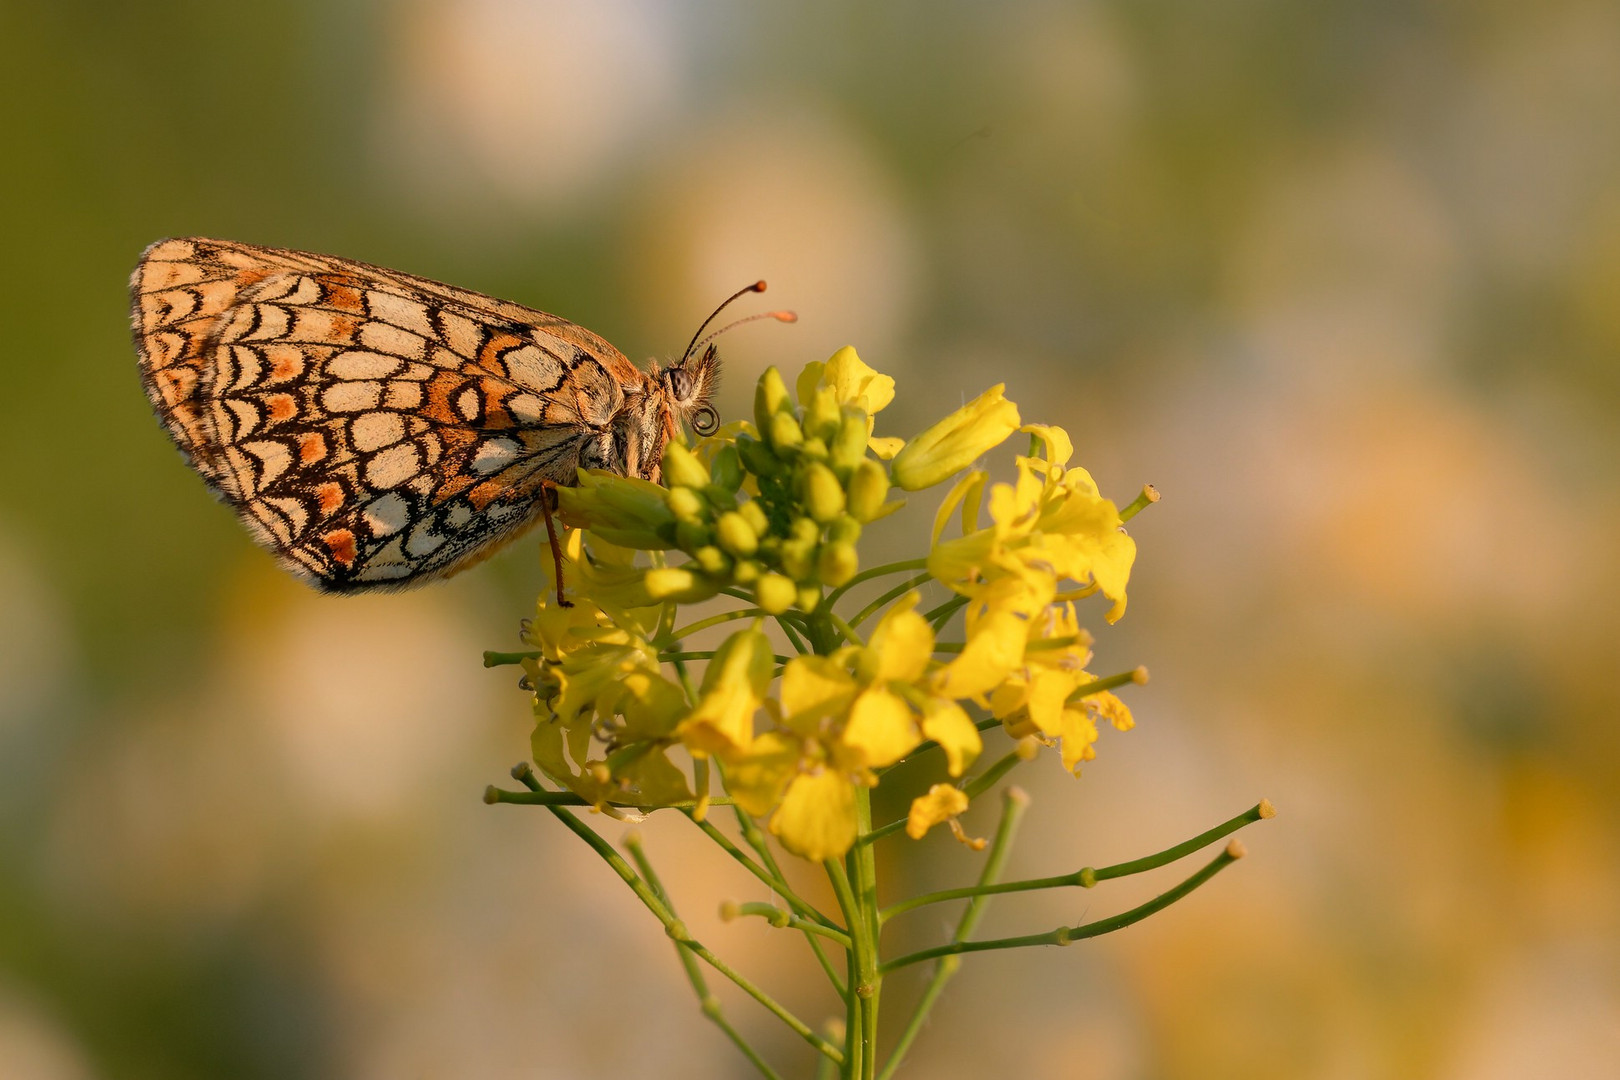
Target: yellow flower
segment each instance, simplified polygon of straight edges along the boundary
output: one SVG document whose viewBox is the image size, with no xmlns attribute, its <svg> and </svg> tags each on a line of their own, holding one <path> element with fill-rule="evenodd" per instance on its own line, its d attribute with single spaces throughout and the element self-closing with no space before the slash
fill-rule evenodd
<svg viewBox="0 0 1620 1080">
<path fill-rule="evenodd" d="M 1125 611 L 1128 578 L 1135 555 L 1135 542 L 1124 532 L 1116 505 L 1103 497 L 1085 469 L 1065 467 L 1071 449 L 1067 435 L 1059 428 L 1031 425 L 1025 428 L 1044 442 L 1049 457 L 1017 457 L 1017 482 L 991 486 L 988 501 L 991 526 L 971 529 L 958 538 L 936 543 L 929 557 L 929 570 L 937 579 L 970 596 L 975 579 L 989 580 L 1001 575 L 1016 575 L 1030 580 L 1045 576 L 1056 582 L 1066 580 L 1101 591 L 1115 602 L 1106 617 L 1114 623 Z M 956 502 L 963 502 L 964 527 L 977 524 L 977 510 L 969 511 L 969 498 L 977 503 L 977 474 L 970 474 L 949 493 L 936 522 L 936 539 Z"/>
<path fill-rule="evenodd" d="M 733 633 L 722 645 L 706 669 L 697 706 L 676 728 L 676 733 L 692 753 L 699 756 L 715 754 L 724 758 L 745 752 L 754 741 L 753 717 L 763 703 L 771 680 L 774 660 L 768 638 L 756 628 Z"/>
<path fill-rule="evenodd" d="M 846 777 L 831 768 L 822 767 L 797 774 L 790 783 L 780 805 L 771 819 L 769 828 L 790 850 L 810 860 L 823 861 L 841 856 L 852 847 L 857 836 L 857 826 L 854 788 Z"/>
<path fill-rule="evenodd" d="M 911 439 L 892 461 L 891 473 L 895 483 L 904 490 L 914 491 L 937 484 L 971 465 L 973 461 L 1002 442 L 1019 427 L 1018 407 L 1003 396 L 1004 384 L 998 384 Z"/>
<path fill-rule="evenodd" d="M 852 346 L 846 346 L 838 350 L 826 363 L 813 362 L 805 367 L 798 378 L 796 388 L 800 402 L 809 403 L 818 389 L 829 388 L 838 404 L 855 406 L 867 414 L 868 446 L 880 459 L 887 460 L 895 456 L 903 444 L 901 439 L 872 437 L 876 414 L 892 402 L 895 395 L 894 378 L 875 371 L 861 360 Z"/>
<path fill-rule="evenodd" d="M 906 832 L 912 839 L 920 839 L 936 824 L 947 823 L 957 840 L 976 850 L 981 850 L 987 843 L 982 839 L 969 839 L 956 818 L 968 808 L 969 800 L 965 792 L 949 784 L 934 784 L 927 793 L 913 800 L 908 815 Z"/>
</svg>

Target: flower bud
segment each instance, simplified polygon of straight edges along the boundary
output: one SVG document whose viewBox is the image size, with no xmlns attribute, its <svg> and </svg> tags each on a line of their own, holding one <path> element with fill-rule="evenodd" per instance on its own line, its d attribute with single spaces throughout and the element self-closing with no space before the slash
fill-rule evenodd
<svg viewBox="0 0 1620 1080">
<path fill-rule="evenodd" d="M 712 542 L 712 534 L 708 527 L 698 522 L 682 520 L 675 524 L 675 538 L 677 546 L 689 553 Z"/>
<path fill-rule="evenodd" d="M 783 571 L 796 580 L 802 580 L 809 577 L 814 567 L 814 560 L 817 544 L 814 540 L 791 539 L 782 543 L 779 552 L 779 562 Z"/>
<path fill-rule="evenodd" d="M 684 487 L 700 490 L 711 482 L 709 471 L 685 445 L 678 440 L 672 439 L 664 447 L 662 462 L 664 485 L 671 488 Z"/>
<path fill-rule="evenodd" d="M 649 550 L 664 550 L 672 547 L 675 519 L 665 501 L 668 491 L 643 479 L 579 470 L 577 486 L 557 488 L 560 515 L 568 526 L 587 528 L 606 541 L 622 547 Z"/>
<path fill-rule="evenodd" d="M 818 557 L 818 576 L 823 584 L 835 588 L 844 584 L 854 577 L 859 567 L 858 553 L 854 544 L 847 542 L 828 542 L 821 547 Z"/>
<path fill-rule="evenodd" d="M 772 615 L 779 614 L 789 609 L 793 604 L 797 594 L 796 586 L 789 578 L 774 572 L 763 575 L 755 585 L 756 604 L 763 610 Z"/>
<path fill-rule="evenodd" d="M 745 468 L 755 476 L 766 477 L 777 475 L 782 471 L 782 463 L 771 451 L 765 443 L 742 435 L 735 444 Z"/>
<path fill-rule="evenodd" d="M 841 417 L 839 404 L 833 390 L 829 387 L 824 385 L 818 387 L 806 403 L 804 429 L 808 435 L 825 440 L 830 439 L 836 434 Z"/>
<path fill-rule="evenodd" d="M 801 475 L 801 494 L 805 507 L 816 522 L 824 524 L 833 521 L 844 512 L 846 499 L 843 488 L 830 468 L 819 462 L 811 462 Z"/>
<path fill-rule="evenodd" d="M 748 524 L 756 536 L 763 536 L 769 531 L 769 522 L 763 509 L 757 500 L 749 500 L 741 505 L 737 511 Z"/>
<path fill-rule="evenodd" d="M 655 600 L 662 600 L 681 594 L 691 593 L 699 587 L 701 581 L 690 571 L 681 567 L 664 567 L 647 570 L 644 581 L 647 593 Z"/>
<path fill-rule="evenodd" d="M 770 420 L 768 431 L 771 447 L 779 453 L 799 447 L 803 440 L 803 433 L 798 421 L 792 414 L 783 412 L 775 414 Z"/>
<path fill-rule="evenodd" d="M 669 490 L 665 500 L 670 510 L 679 521 L 701 522 L 706 508 L 704 502 L 695 491 L 686 487 L 677 487 Z"/>
<path fill-rule="evenodd" d="M 799 452 L 808 459 L 819 461 L 824 461 L 828 456 L 829 451 L 826 443 L 821 437 L 813 436 L 805 439 L 799 446 Z"/>
<path fill-rule="evenodd" d="M 710 467 L 710 471 L 713 484 L 733 494 L 739 489 L 743 478 L 743 473 L 739 453 L 735 446 L 728 444 L 720 449 L 715 455 Z"/>
<path fill-rule="evenodd" d="M 756 428 L 763 434 L 770 433 L 774 416 L 784 412 L 791 412 L 793 407 L 787 386 L 779 370 L 773 365 L 762 374 L 756 386 L 754 406 Z"/>
<path fill-rule="evenodd" d="M 821 533 L 819 524 L 810 518 L 801 517 L 795 519 L 790 526 L 789 535 L 795 540 L 814 543 L 819 540 Z"/>
<path fill-rule="evenodd" d="M 830 464 L 841 479 L 847 479 L 848 475 L 866 456 L 869 426 L 868 419 L 865 413 L 856 408 L 846 406 L 843 410 L 839 428 L 830 446 L 829 455 Z"/>
<path fill-rule="evenodd" d="M 1003 397 L 1004 384 L 998 384 L 910 440 L 895 458 L 891 467 L 894 482 L 904 490 L 916 491 L 939 483 L 972 464 L 979 456 L 1001 443 L 1018 428 L 1020 421 L 1017 405 Z"/>
<path fill-rule="evenodd" d="M 737 583 L 745 585 L 752 583 L 758 580 L 763 572 L 763 568 L 760 563 L 754 560 L 739 560 L 735 565 L 732 576 Z"/>
<path fill-rule="evenodd" d="M 880 514 L 890 486 L 887 470 L 875 460 L 867 459 L 860 462 L 853 471 L 849 480 L 848 499 L 848 511 L 857 522 L 865 523 L 875 520 Z"/>
<path fill-rule="evenodd" d="M 862 530 L 861 523 L 847 513 L 832 523 L 828 531 L 829 542 L 854 544 L 860 537 Z"/>
<path fill-rule="evenodd" d="M 706 545 L 693 553 L 694 560 L 705 573 L 714 577 L 724 576 L 730 567 L 731 560 L 719 548 L 712 545 Z"/>
<path fill-rule="evenodd" d="M 721 515 L 716 524 L 716 530 L 720 546 L 730 553 L 740 557 L 746 557 L 754 554 L 758 547 L 758 535 L 743 515 L 735 510 Z"/>
<path fill-rule="evenodd" d="M 797 601 L 799 608 L 807 613 L 814 612 L 821 602 L 822 597 L 821 586 L 813 584 L 803 585 L 798 590 Z"/>
</svg>

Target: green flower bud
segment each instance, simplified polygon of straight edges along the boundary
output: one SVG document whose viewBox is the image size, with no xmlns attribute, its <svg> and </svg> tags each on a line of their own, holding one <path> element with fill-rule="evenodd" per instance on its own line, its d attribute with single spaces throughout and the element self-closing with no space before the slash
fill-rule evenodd
<svg viewBox="0 0 1620 1080">
<path fill-rule="evenodd" d="M 859 563 L 856 547 L 852 542 L 829 542 L 821 547 L 818 557 L 818 576 L 823 584 L 835 588 L 844 584 L 854 577 L 858 569 Z"/>
<path fill-rule="evenodd" d="M 872 459 L 865 459 L 856 466 L 850 477 L 848 493 L 848 509 L 851 516 L 858 522 L 866 523 L 876 519 L 880 514 L 890 486 L 888 473 L 880 463 Z"/>
<path fill-rule="evenodd" d="M 837 434 L 832 443 L 829 453 L 830 464 L 841 479 L 847 479 L 850 471 L 866 458 L 869 429 L 868 419 L 865 413 L 853 407 L 845 407 Z"/>
<path fill-rule="evenodd" d="M 723 577 L 729 569 L 731 561 L 720 549 L 712 545 L 708 545 L 698 549 L 693 555 L 695 561 L 706 574 L 715 577 Z"/>
<path fill-rule="evenodd" d="M 820 525 L 810 518 L 801 517 L 794 520 L 790 526 L 789 535 L 795 540 L 814 543 L 819 540 L 821 533 Z"/>
<path fill-rule="evenodd" d="M 737 583 L 745 585 L 752 583 L 759 579 L 764 570 L 759 562 L 752 560 L 740 560 L 735 565 L 732 576 Z"/>
<path fill-rule="evenodd" d="M 677 546 L 690 553 L 712 542 L 711 530 L 700 522 L 684 521 L 676 522 L 675 535 Z"/>
<path fill-rule="evenodd" d="M 769 531 L 769 522 L 761 505 L 755 500 L 750 500 L 742 503 L 737 512 L 744 518 L 756 536 L 763 536 Z"/>
<path fill-rule="evenodd" d="M 859 538 L 862 531 L 861 523 L 847 513 L 832 523 L 828 531 L 828 542 L 854 544 Z"/>
<path fill-rule="evenodd" d="M 794 603 L 798 591 L 792 580 L 777 573 L 768 573 L 759 578 L 755 586 L 755 596 L 757 605 L 769 614 L 776 615 L 788 610 Z"/>
<path fill-rule="evenodd" d="M 790 413 L 777 413 L 770 418 L 769 437 L 772 448 L 779 453 L 799 446 L 803 440 L 803 432 L 797 419 Z"/>
<path fill-rule="evenodd" d="M 675 518 L 665 501 L 668 491 L 645 480 L 580 470 L 577 486 L 557 488 L 561 518 L 570 527 L 586 527 L 606 541 L 624 547 L 648 550 L 663 550 L 672 546 Z"/>
<path fill-rule="evenodd" d="M 704 502 L 694 490 L 684 487 L 670 489 L 665 502 L 678 521 L 701 522 L 705 516 L 706 507 Z"/>
<path fill-rule="evenodd" d="M 720 515 L 716 527 L 719 544 L 727 551 L 742 558 L 753 555 L 758 548 L 758 535 L 743 515 L 735 510 Z"/>
<path fill-rule="evenodd" d="M 733 445 L 727 445 L 719 450 L 710 467 L 713 485 L 734 496 L 741 486 L 743 475 L 742 465 L 738 449 Z"/>
<path fill-rule="evenodd" d="M 711 482 L 709 471 L 686 446 L 677 440 L 672 439 L 665 445 L 662 459 L 663 479 L 665 486 L 670 488 L 683 487 L 701 490 Z"/>
<path fill-rule="evenodd" d="M 830 468 L 818 462 L 813 462 L 806 467 L 801 475 L 801 491 L 804 505 L 816 522 L 825 524 L 834 520 L 844 512 L 846 500 L 843 488 Z"/>
<path fill-rule="evenodd" d="M 806 403 L 804 429 L 808 435 L 825 440 L 830 439 L 836 434 L 841 417 L 839 405 L 836 396 L 831 388 L 823 385 L 818 387 Z"/>
<path fill-rule="evenodd" d="M 811 613 L 818 607 L 822 597 L 820 585 L 810 584 L 802 586 L 798 589 L 797 602 L 799 607 L 807 613 Z"/>
<path fill-rule="evenodd" d="M 764 442 L 741 435 L 735 443 L 743 464 L 749 473 L 759 477 L 768 477 L 780 474 L 784 466 Z"/>
<path fill-rule="evenodd" d="M 779 554 L 779 560 L 782 570 L 795 580 L 802 580 L 811 576 L 815 562 L 816 542 L 794 539 L 782 543 Z"/>
<path fill-rule="evenodd" d="M 978 457 L 1001 443 L 1019 427 L 1020 419 L 1017 405 L 1003 397 L 1004 384 L 998 384 L 927 429 L 908 442 L 891 463 L 893 481 L 905 491 L 915 491 L 940 483 L 973 463 Z"/>
<path fill-rule="evenodd" d="M 773 418 L 780 413 L 792 411 L 793 405 L 785 382 L 779 370 L 774 366 L 767 369 L 761 376 L 756 386 L 754 405 L 755 425 L 762 434 L 771 432 Z"/>
<path fill-rule="evenodd" d="M 805 439 L 799 448 L 800 453 L 811 460 L 824 461 L 828 455 L 828 448 L 826 442 L 819 437 L 810 437 Z"/>
<path fill-rule="evenodd" d="M 645 577 L 645 586 L 648 594 L 655 600 L 675 599 L 680 602 L 694 602 L 714 595 L 718 590 L 718 585 L 704 580 L 683 567 L 666 567 L 648 570 Z"/>
</svg>

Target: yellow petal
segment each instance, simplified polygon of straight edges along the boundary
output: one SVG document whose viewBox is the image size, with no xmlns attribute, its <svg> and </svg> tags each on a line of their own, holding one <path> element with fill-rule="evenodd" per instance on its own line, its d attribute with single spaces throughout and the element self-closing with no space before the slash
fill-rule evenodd
<svg viewBox="0 0 1620 1080">
<path fill-rule="evenodd" d="M 813 735 L 822 720 L 842 713 L 860 688 L 841 663 L 831 657 L 805 655 L 795 657 L 789 661 L 783 673 L 780 694 L 781 707 L 787 724 L 804 735 Z"/>
<path fill-rule="evenodd" d="M 868 442 L 868 449 L 881 460 L 888 461 L 898 455 L 905 445 L 905 441 L 897 437 L 869 437 Z"/>
<path fill-rule="evenodd" d="M 1067 432 L 1062 427 L 1040 424 L 1026 424 L 1018 430 L 1034 435 L 1045 444 L 1045 461 L 1060 466 L 1066 465 L 1073 453 L 1072 442 Z"/>
<path fill-rule="evenodd" d="M 914 591 L 900 599 L 885 613 L 872 633 L 868 647 L 878 658 L 875 675 L 878 680 L 912 682 L 922 677 L 932 657 L 934 646 L 934 635 L 928 621 L 914 610 L 921 596 Z"/>
<path fill-rule="evenodd" d="M 801 747 L 797 740 L 782 732 L 765 732 L 755 739 L 746 752 L 726 768 L 726 789 L 746 813 L 762 817 L 775 807 L 798 770 L 801 756 Z"/>
<path fill-rule="evenodd" d="M 989 692 L 1022 663 L 1027 623 L 1016 615 L 1005 611 L 992 611 L 978 621 L 962 652 L 936 675 L 935 690 L 942 696 L 959 699 L 975 697 Z"/>
<path fill-rule="evenodd" d="M 964 812 L 969 806 L 968 796 L 955 786 L 947 784 L 934 784 L 927 793 L 914 799 L 909 811 L 906 829 L 907 835 L 914 839 L 921 839 L 931 827 L 944 822 Z"/>
<path fill-rule="evenodd" d="M 977 530 L 977 514 L 983 488 L 989 475 L 983 469 L 974 469 L 964 473 L 946 494 L 935 517 L 930 543 L 938 544 L 951 514 L 960 503 L 962 507 L 962 531 L 964 536 Z"/>
<path fill-rule="evenodd" d="M 1038 669 L 1032 674 L 1027 705 L 1031 721 L 1047 736 L 1056 736 L 1062 733 L 1062 714 L 1065 708 L 1065 700 L 1075 687 L 1077 681 L 1076 673 L 1068 673 L 1053 669 Z"/>
<path fill-rule="evenodd" d="M 820 383 L 831 387 L 839 403 L 856 405 L 869 414 L 876 414 L 892 402 L 895 394 L 895 383 L 892 377 L 879 373 L 861 360 L 853 347 L 845 346 L 837 351 L 827 362 Z M 801 393 L 801 401 L 806 400 Z"/>
<path fill-rule="evenodd" d="M 861 763 L 870 768 L 881 768 L 901 759 L 922 741 L 912 711 L 901 697 L 881 687 L 871 687 L 861 693 L 854 702 L 842 738 L 843 743 Z"/>
<path fill-rule="evenodd" d="M 922 717 L 921 729 L 924 736 L 938 743 L 946 754 L 949 776 L 960 777 L 982 750 L 982 737 L 977 727 L 965 711 L 954 702 L 942 699 L 930 699 Z"/>
<path fill-rule="evenodd" d="M 693 753 L 732 756 L 745 751 L 753 741 L 753 716 L 763 702 L 774 662 L 768 640 L 761 631 L 751 629 L 734 633 L 720 647 L 705 673 L 699 703 L 676 729 L 676 733 Z"/>
<path fill-rule="evenodd" d="M 813 861 L 824 861 L 842 856 L 853 846 L 857 834 L 854 787 L 847 778 L 832 770 L 823 768 L 810 773 L 801 773 L 793 779 L 768 827 L 790 851 Z"/>
<path fill-rule="evenodd" d="M 1019 420 L 1017 405 L 1003 397 L 1004 384 L 997 385 L 911 439 L 892 463 L 891 474 L 896 484 L 905 490 L 914 491 L 939 483 L 972 464 L 978 457 L 1001 443 L 1018 428 Z"/>
<path fill-rule="evenodd" d="M 1063 710 L 1060 723 L 1061 755 L 1064 767 L 1072 773 L 1078 775 L 1080 764 L 1084 761 L 1092 759 L 1095 755 L 1094 744 L 1099 734 L 1091 719 L 1083 710 L 1071 707 Z"/>
</svg>

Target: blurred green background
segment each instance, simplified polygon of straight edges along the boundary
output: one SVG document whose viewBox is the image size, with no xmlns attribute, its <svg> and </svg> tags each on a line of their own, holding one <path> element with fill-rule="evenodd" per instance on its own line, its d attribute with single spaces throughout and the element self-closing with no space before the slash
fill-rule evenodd
<svg viewBox="0 0 1620 1080">
<path fill-rule="evenodd" d="M 1269 795 L 1282 816 L 1246 834 L 1252 857 L 1152 922 L 1079 947 L 971 959 L 914 1054 L 909 1075 L 1134 1078 L 1612 1077 L 1620 1034 L 1620 8 L 1608 0 L 1461 3 L 1276 0 L 758 5 L 722 0 L 334 0 L 261 4 L 1 2 L 0 328 L 0 1076 L 26 1078 L 747 1077 L 745 1064 L 697 1011 L 665 939 L 609 872 L 538 811 L 481 805 L 480 791 L 527 751 L 527 699 L 479 651 L 510 646 L 541 578 L 533 539 L 449 584 L 402 596 L 325 600 L 283 577 L 181 463 L 142 399 L 128 337 L 126 278 L 144 244 L 192 233 L 343 254 L 497 294 L 584 322 L 636 358 L 675 353 L 716 300 L 759 276 L 802 321 L 729 334 L 721 414 L 738 415 L 765 364 L 796 368 L 849 342 L 901 387 L 878 432 L 904 435 L 998 380 L 1031 418 L 1069 425 L 1080 460 L 1121 503 L 1150 480 L 1166 499 L 1132 524 L 1141 549 L 1125 622 L 1100 632 L 1098 671 L 1149 664 L 1133 733 L 1108 733 L 1078 783 L 1047 759 L 1022 779 L 1036 800 L 1015 869 L 1049 875 L 1163 848 Z M 715 923 L 718 899 L 764 899 L 681 824 L 652 819 L 648 843 L 698 933 L 817 1020 L 830 1011 L 793 943 L 766 927 Z M 985 934 L 1028 932 L 1124 909 L 1162 882 L 996 904 Z M 977 871 L 963 848 L 932 842 L 887 856 L 914 881 L 954 882 Z M 729 1011 L 800 1076 L 805 1054 L 745 1000 Z"/>
</svg>

